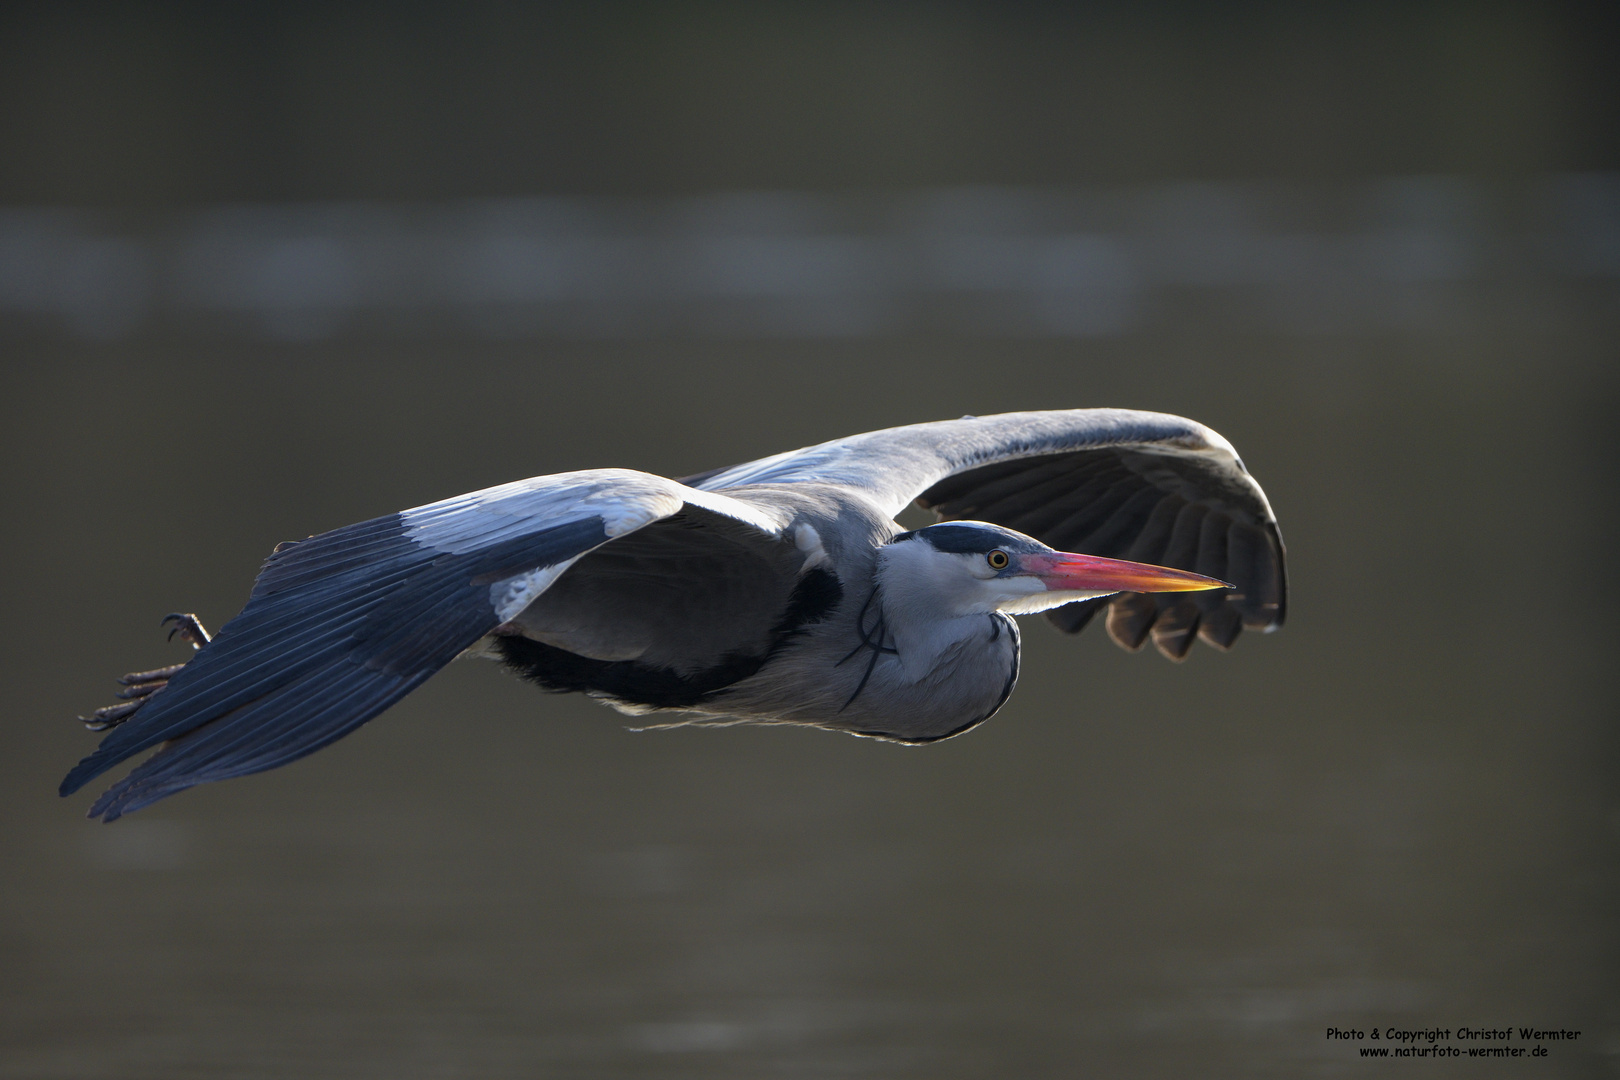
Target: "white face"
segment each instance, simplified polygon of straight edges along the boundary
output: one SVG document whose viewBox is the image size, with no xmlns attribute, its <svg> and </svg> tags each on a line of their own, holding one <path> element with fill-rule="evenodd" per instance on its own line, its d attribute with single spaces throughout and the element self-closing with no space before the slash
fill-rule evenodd
<svg viewBox="0 0 1620 1080">
<path fill-rule="evenodd" d="M 1008 583 L 1019 582 L 1031 582 L 1037 591 L 1026 592 L 1015 598 L 1011 598 L 997 605 L 997 610 L 1011 614 L 1034 614 L 1073 602 L 1111 595 L 1112 591 L 1049 590 L 1038 578 L 1031 576 L 1020 576 L 1003 580 Z"/>
<path fill-rule="evenodd" d="M 999 611 L 1011 614 L 1032 614 L 1079 600 L 1109 595 L 1109 591 L 1050 591 L 1040 578 L 1029 574 L 1006 574 L 1006 565 L 996 568 L 989 554 L 940 552 L 925 541 L 913 540 L 883 548 L 883 584 L 886 606 L 903 607 L 920 615 L 948 618 Z M 1009 553 L 1009 561 L 1018 557 Z"/>
</svg>

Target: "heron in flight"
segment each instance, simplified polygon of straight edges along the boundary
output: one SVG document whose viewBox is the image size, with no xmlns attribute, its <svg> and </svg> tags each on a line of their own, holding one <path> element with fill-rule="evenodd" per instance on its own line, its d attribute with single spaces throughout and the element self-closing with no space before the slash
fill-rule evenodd
<svg viewBox="0 0 1620 1080">
<path fill-rule="evenodd" d="M 1061 630 L 1076 634 L 1105 606 L 1110 636 L 1133 651 L 1150 637 L 1164 655 L 1182 660 L 1197 637 L 1224 651 L 1244 628 L 1274 630 L 1285 618 L 1284 545 L 1266 497 L 1224 437 L 1192 420 L 1150 412 L 1088 408 L 967 418 L 878 430 L 682 479 L 614 468 L 546 475 L 486 489 L 277 546 L 262 568 L 245 608 L 211 638 L 194 616 L 170 616 L 196 651 L 187 663 L 123 677 L 125 703 L 97 710 L 86 724 L 110 732 L 63 780 L 64 796 L 136 753 L 161 748 L 93 802 L 88 816 L 110 821 L 191 786 L 272 769 L 318 750 L 375 717 L 461 654 L 493 657 L 550 692 L 585 692 L 630 715 L 676 715 L 668 723 L 792 723 L 913 744 L 951 738 L 990 718 L 1011 695 L 1020 667 L 1018 615 L 1042 612 Z M 915 500 L 939 522 L 908 532 L 892 519 Z"/>
</svg>

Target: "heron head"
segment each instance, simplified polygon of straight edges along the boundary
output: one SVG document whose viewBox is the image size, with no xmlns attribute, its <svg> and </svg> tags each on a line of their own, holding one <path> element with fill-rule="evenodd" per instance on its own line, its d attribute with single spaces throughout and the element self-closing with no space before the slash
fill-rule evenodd
<svg viewBox="0 0 1620 1080">
<path fill-rule="evenodd" d="M 944 607 L 942 614 L 956 616 L 999 611 L 1015 614 L 1035 613 L 1072 602 L 1122 592 L 1190 591 L 1229 587 L 1226 582 L 1185 571 L 1146 564 L 1057 551 L 1026 535 L 990 523 L 953 520 L 895 536 L 880 552 L 882 581 L 886 598 L 900 602 L 929 603 Z"/>
</svg>

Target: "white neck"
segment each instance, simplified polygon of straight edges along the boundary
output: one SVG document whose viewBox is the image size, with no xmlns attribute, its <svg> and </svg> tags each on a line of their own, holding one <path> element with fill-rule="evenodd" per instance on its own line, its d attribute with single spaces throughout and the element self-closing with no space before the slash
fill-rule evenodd
<svg viewBox="0 0 1620 1080">
<path fill-rule="evenodd" d="M 949 650 L 970 635 L 984 632 L 984 617 L 996 608 L 985 596 L 982 583 L 959 573 L 959 557 L 938 551 L 924 541 L 912 540 L 880 548 L 875 578 L 878 591 L 873 604 L 879 607 L 889 636 L 908 681 L 915 682 L 930 673 Z M 876 611 L 868 615 L 868 628 L 875 621 Z"/>
</svg>

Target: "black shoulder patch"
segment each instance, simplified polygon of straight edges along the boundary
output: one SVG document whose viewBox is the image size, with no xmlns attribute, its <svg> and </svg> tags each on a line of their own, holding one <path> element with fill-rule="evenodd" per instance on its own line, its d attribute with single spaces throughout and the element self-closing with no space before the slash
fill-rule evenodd
<svg viewBox="0 0 1620 1080">
<path fill-rule="evenodd" d="M 807 625 L 822 621 L 843 598 L 844 590 L 836 575 L 822 568 L 814 568 L 802 575 L 795 588 L 782 618 L 772 630 L 773 638 L 779 639 L 774 647 L 785 637 L 799 632 Z"/>
</svg>

